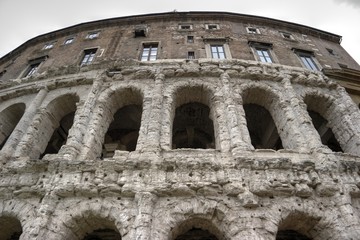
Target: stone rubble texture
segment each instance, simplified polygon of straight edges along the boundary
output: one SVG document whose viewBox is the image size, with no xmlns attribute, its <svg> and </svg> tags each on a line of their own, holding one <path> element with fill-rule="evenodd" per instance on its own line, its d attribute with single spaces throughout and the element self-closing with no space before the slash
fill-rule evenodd
<svg viewBox="0 0 360 240">
<path fill-rule="evenodd" d="M 314 240 L 337 239 L 360 239 L 360 111 L 345 89 L 335 80 L 318 71 L 310 71 L 305 68 L 277 63 L 265 64 L 249 59 L 240 59 L 231 47 L 232 59 L 216 60 L 203 57 L 195 60 L 175 59 L 159 59 L 153 62 L 143 62 L 133 59 L 118 59 L 116 49 L 128 39 L 121 40 L 126 30 L 113 37 L 103 29 L 104 38 L 119 42 L 104 52 L 107 57 L 84 67 L 72 64 L 56 67 L 48 66 L 47 70 L 29 78 L 7 78 L 0 83 L 0 118 L 4 117 L 4 110 L 15 104 L 25 104 L 24 114 L 0 152 L 1 165 L 0 176 L 0 239 L 5 239 L 13 229 L 22 229 L 21 239 L 81 239 L 94 230 L 104 228 L 117 229 L 123 240 L 174 239 L 194 227 L 207 230 L 218 239 L 274 240 L 279 230 L 294 230 Z M 209 106 L 215 134 L 215 149 L 171 149 L 172 125 L 176 106 L 192 101 L 199 102 Z M 116 111 L 128 104 L 142 104 L 141 124 L 135 152 L 116 150 L 113 157 L 100 159 L 104 137 Z M 284 148 L 280 150 L 256 149 L 252 146 L 243 106 L 247 103 L 256 103 L 266 108 L 273 118 Z M 66 142 L 57 154 L 48 154 L 40 158 L 54 129 L 64 114 L 72 111 L 71 101 L 77 102 L 74 121 Z M 322 143 L 307 111 L 307 104 L 327 119 L 344 153 L 334 152 Z M 231 28 L 219 20 L 215 20 L 229 32 Z M 166 38 L 162 48 L 166 51 Z M 156 24 L 152 22 L 153 32 Z"/>
</svg>

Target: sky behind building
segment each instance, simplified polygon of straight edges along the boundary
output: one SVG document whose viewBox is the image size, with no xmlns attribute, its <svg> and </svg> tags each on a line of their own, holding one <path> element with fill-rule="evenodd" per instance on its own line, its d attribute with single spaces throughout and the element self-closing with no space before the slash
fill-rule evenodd
<svg viewBox="0 0 360 240">
<path fill-rule="evenodd" d="M 359 64 L 360 62 L 360 11 L 360 0 L 304 0 L 300 1 L 284 0 L 253 0 L 249 1 L 237 0 L 223 0 L 219 1 L 211 0 L 183 0 L 179 1 L 173 0 L 125 0 L 121 1 L 117 0 L 64 0 L 60 1 L 44 0 L 27 1 L 23 0 L 0 0 L 0 18 L 1 26 L 0 49 L 0 58 L 28 40 L 42 34 L 85 22 L 109 18 L 143 14 L 175 11 L 222 11 L 254 15 L 278 19 L 305 25 L 343 36 L 342 45 Z"/>
</svg>

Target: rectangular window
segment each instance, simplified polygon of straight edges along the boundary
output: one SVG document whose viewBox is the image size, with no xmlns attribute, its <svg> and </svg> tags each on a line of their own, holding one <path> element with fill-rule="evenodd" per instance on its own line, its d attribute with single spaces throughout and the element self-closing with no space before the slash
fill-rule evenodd
<svg viewBox="0 0 360 240">
<path fill-rule="evenodd" d="M 194 43 L 194 36 L 187 36 L 187 42 L 190 43 Z"/>
<path fill-rule="evenodd" d="M 157 59 L 158 44 L 157 43 L 154 43 L 150 44 L 144 44 L 143 46 L 143 50 L 141 56 L 141 61 L 153 61 Z"/>
<path fill-rule="evenodd" d="M 64 45 L 70 44 L 74 42 L 75 38 L 74 37 L 70 37 L 72 38 L 69 38 L 64 41 Z"/>
<path fill-rule="evenodd" d="M 269 49 L 265 48 L 256 47 L 255 50 L 261 62 L 267 63 L 271 63 L 273 62 L 270 55 Z"/>
<path fill-rule="evenodd" d="M 318 68 L 315 63 L 312 57 L 312 56 L 305 54 L 299 54 L 299 56 L 303 64 L 307 69 L 316 71 L 317 69 L 318 71 Z"/>
<path fill-rule="evenodd" d="M 195 59 L 195 52 L 193 51 L 189 51 L 188 54 L 187 59 Z"/>
<path fill-rule="evenodd" d="M 53 48 L 54 44 L 55 43 L 49 43 L 45 44 L 45 46 L 43 48 L 43 50 L 47 50 Z"/>
<path fill-rule="evenodd" d="M 35 59 L 30 60 L 27 68 L 24 74 L 23 73 L 23 77 L 28 77 L 32 76 L 36 73 L 37 73 L 40 66 L 42 62 L 43 62 L 49 57 L 46 55 Z"/>
<path fill-rule="evenodd" d="M 294 40 L 294 36 L 293 38 L 292 34 L 285 32 L 281 32 L 281 36 L 286 39 L 290 40 Z"/>
<path fill-rule="evenodd" d="M 260 33 L 259 29 L 252 27 L 246 27 L 248 33 L 253 34 L 260 34 Z"/>
<path fill-rule="evenodd" d="M 212 45 L 210 46 L 212 57 L 212 58 L 217 59 L 224 59 L 226 58 L 225 54 L 224 47 L 223 45 Z"/>
<path fill-rule="evenodd" d="M 91 63 L 92 62 L 93 62 L 97 49 L 89 49 L 84 51 L 84 55 L 81 62 L 80 66 L 87 65 Z"/>
<path fill-rule="evenodd" d="M 193 28 L 192 24 L 179 24 L 179 30 L 186 30 L 184 31 L 188 30 L 188 31 L 193 29 Z"/>
<path fill-rule="evenodd" d="M 88 33 L 88 36 L 87 34 L 86 39 L 94 39 L 98 37 L 99 36 L 99 32 L 90 32 L 92 33 Z"/>
<path fill-rule="evenodd" d="M 205 25 L 206 29 L 211 30 L 216 30 L 220 29 L 220 28 L 218 24 L 207 24 Z"/>
</svg>

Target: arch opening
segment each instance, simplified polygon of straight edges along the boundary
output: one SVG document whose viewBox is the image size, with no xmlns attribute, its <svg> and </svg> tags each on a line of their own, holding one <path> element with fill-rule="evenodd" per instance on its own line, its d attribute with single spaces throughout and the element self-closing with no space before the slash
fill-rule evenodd
<svg viewBox="0 0 360 240">
<path fill-rule="evenodd" d="M 141 125 L 142 110 L 142 106 L 137 104 L 131 104 L 125 106 L 121 108 L 114 114 L 112 123 L 110 125 L 106 134 L 105 135 L 102 154 L 103 157 L 113 157 L 115 150 L 135 151 L 139 134 L 140 125 Z"/>
<path fill-rule="evenodd" d="M 331 99 L 326 97 L 313 94 L 305 96 L 304 101 L 307 107 L 307 110 L 310 117 L 313 125 L 319 135 L 322 144 L 328 147 L 335 152 L 344 152 L 343 146 L 339 143 L 341 143 L 337 137 L 342 135 L 339 132 L 346 128 L 345 126 L 339 117 L 340 116 L 338 112 L 336 112 L 336 107 Z M 334 132 L 335 129 L 337 132 Z"/>
<path fill-rule="evenodd" d="M 247 103 L 249 104 L 244 104 L 244 108 L 248 130 L 250 135 L 251 143 L 255 149 L 271 149 L 278 150 L 283 148 L 281 139 L 278 133 L 277 128 L 271 115 L 267 109 L 257 104 L 251 103 Z"/>
<path fill-rule="evenodd" d="M 21 224 L 19 220 L 13 217 L 3 216 L 4 217 L 0 217 L 0 224 L 1 228 L 0 235 L 0 239 L 9 240 L 19 240 L 22 233 L 22 229 Z"/>
<path fill-rule="evenodd" d="M 328 121 L 324 118 L 318 113 L 314 111 L 310 110 L 308 110 L 308 112 L 312 120 L 312 122 L 320 137 L 322 144 L 328 146 L 332 151 L 337 152 L 343 152 L 343 151 L 340 145 L 332 131 L 332 130 L 328 125 Z"/>
<path fill-rule="evenodd" d="M 175 240 L 218 240 L 218 239 L 215 235 L 211 233 L 207 230 L 202 229 L 193 227 L 193 228 L 175 238 Z"/>
<path fill-rule="evenodd" d="M 102 229 L 97 229 L 93 231 L 90 233 L 86 234 L 83 240 L 121 240 L 121 236 L 119 232 L 113 229 L 108 228 L 104 228 Z"/>
<path fill-rule="evenodd" d="M 72 127 L 75 114 L 75 112 L 71 112 L 65 116 L 60 120 L 59 127 L 55 129 L 46 148 L 44 152 L 41 156 L 40 158 L 47 154 L 54 154 L 58 153 L 60 149 L 66 142 L 70 128 Z"/>
<path fill-rule="evenodd" d="M 276 240 L 311 240 L 311 238 L 309 238 L 306 236 L 297 232 L 298 231 L 290 230 L 282 230 L 277 233 Z"/>
<path fill-rule="evenodd" d="M 214 134 L 213 121 L 209 118 L 210 108 L 202 103 L 196 102 L 191 102 L 182 105 L 177 108 L 176 109 L 173 125 L 173 137 L 172 139 L 173 149 L 182 148 L 199 148 L 201 149 L 214 148 Z"/>
<path fill-rule="evenodd" d="M 0 117 L 0 151 L 5 144 L 7 140 L 10 136 L 13 131 L 16 127 L 23 115 L 25 111 L 25 104 L 23 103 L 19 103 L 12 105 L 7 108 L 1 112 Z"/>
<path fill-rule="evenodd" d="M 43 120 L 42 128 L 42 132 L 39 136 L 39 139 L 41 135 L 43 139 L 43 144 L 42 151 L 39 158 L 41 158 L 47 154 L 54 154 L 58 153 L 61 147 L 66 144 L 69 132 L 73 124 L 75 114 L 77 107 L 76 105 L 79 100 L 78 96 L 74 94 L 67 94 L 57 98 L 50 102 L 46 109 L 47 111 L 47 118 Z M 48 124 L 48 126 L 45 125 Z"/>
<path fill-rule="evenodd" d="M 210 220 L 197 217 L 186 220 L 174 228 L 173 229 L 171 233 L 171 238 L 169 239 L 178 240 L 223 240 L 226 238 L 225 237 L 219 230 Z"/>
</svg>

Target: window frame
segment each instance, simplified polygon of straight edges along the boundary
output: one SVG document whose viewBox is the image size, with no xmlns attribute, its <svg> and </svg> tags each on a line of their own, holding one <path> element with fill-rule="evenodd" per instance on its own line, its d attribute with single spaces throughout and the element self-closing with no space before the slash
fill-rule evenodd
<svg viewBox="0 0 360 240">
<path fill-rule="evenodd" d="M 208 58 L 222 60 L 228 59 L 232 59 L 229 44 L 228 44 L 230 40 L 229 38 L 204 38 L 206 57 Z M 213 58 L 213 55 L 212 46 L 223 46 L 224 54 L 225 54 L 225 58 Z"/>
<path fill-rule="evenodd" d="M 274 63 L 278 62 L 276 57 L 272 50 L 273 45 L 271 43 L 257 42 L 249 41 L 248 43 L 251 48 L 252 51 L 256 60 L 263 63 Z M 266 56 L 262 53 L 267 52 L 268 56 Z M 259 51 L 261 51 L 262 55 L 259 54 Z M 264 59 L 265 61 L 262 60 Z"/>
<path fill-rule="evenodd" d="M 83 50 L 82 57 L 80 63 L 80 67 L 89 65 L 94 62 L 94 60 L 96 56 L 96 54 L 98 50 L 98 48 L 91 48 Z M 85 60 L 86 58 L 86 62 Z"/>
<path fill-rule="evenodd" d="M 46 55 L 44 56 L 30 60 L 26 68 L 22 73 L 21 75 L 22 77 L 20 78 L 27 78 L 32 76 L 37 73 L 41 65 L 48 57 L 48 55 Z"/>
<path fill-rule="evenodd" d="M 101 31 L 94 31 L 92 32 L 88 32 L 86 36 L 86 39 L 91 40 L 93 40 L 99 38 L 100 32 Z"/>
<path fill-rule="evenodd" d="M 187 43 L 193 44 L 195 41 L 195 39 L 193 35 L 188 35 L 187 38 Z"/>
<path fill-rule="evenodd" d="M 181 31 L 192 31 L 193 29 L 193 24 L 189 23 L 180 23 L 178 26 L 178 30 Z"/>
<path fill-rule="evenodd" d="M 187 58 L 188 60 L 192 60 L 196 59 L 195 52 L 196 51 L 188 51 L 187 54 Z"/>
<path fill-rule="evenodd" d="M 247 33 L 250 34 L 261 34 L 260 30 L 258 28 L 254 27 L 246 27 Z"/>
<path fill-rule="evenodd" d="M 142 43 L 141 53 L 140 54 L 139 60 L 143 62 L 155 61 L 158 60 L 159 52 L 159 42 L 144 42 L 146 43 Z M 149 53 L 147 54 L 143 54 L 145 53 L 145 49 L 149 49 Z M 152 50 L 155 48 L 156 45 L 155 55 L 154 55 Z M 155 59 L 151 59 L 151 56 L 155 56 Z M 146 60 L 144 60 L 145 58 L 146 56 Z"/>
<path fill-rule="evenodd" d="M 63 45 L 67 45 L 71 44 L 75 41 L 75 37 L 68 37 L 68 39 L 67 37 L 63 43 Z M 69 41 L 71 42 L 68 42 Z"/>
<path fill-rule="evenodd" d="M 293 49 L 294 52 L 297 56 L 302 66 L 307 69 L 313 71 L 321 71 L 321 66 L 317 60 L 316 59 L 313 52 L 299 49 Z"/>
<path fill-rule="evenodd" d="M 208 23 L 210 24 L 205 24 L 205 29 L 208 30 L 212 31 L 216 30 L 220 30 L 220 25 L 218 24 L 212 23 Z"/>
<path fill-rule="evenodd" d="M 54 48 L 55 42 L 48 42 L 50 43 L 46 43 L 43 48 L 42 50 L 49 50 L 53 48 Z"/>
</svg>

